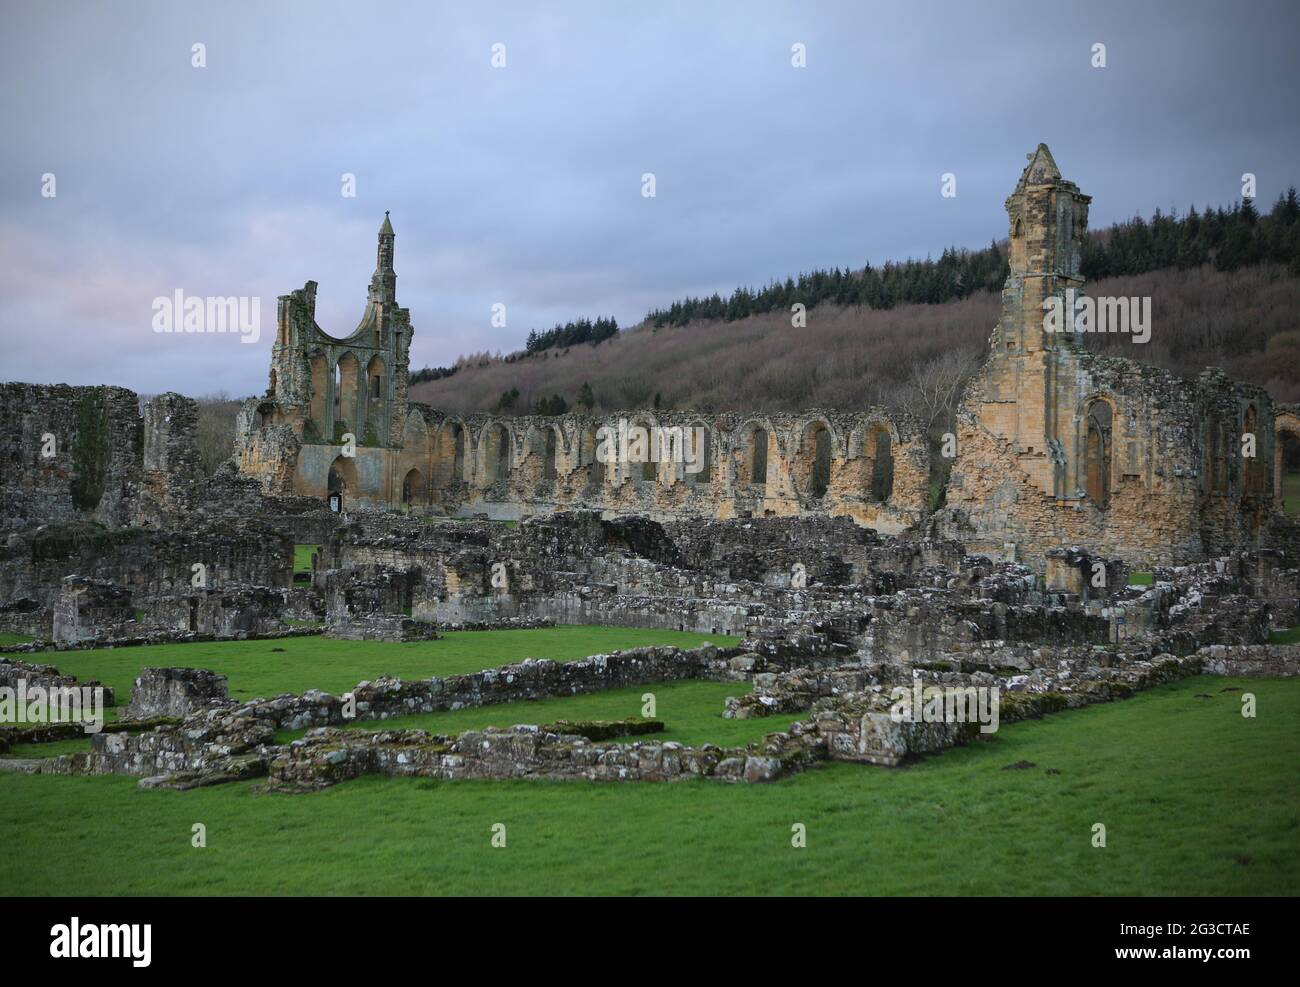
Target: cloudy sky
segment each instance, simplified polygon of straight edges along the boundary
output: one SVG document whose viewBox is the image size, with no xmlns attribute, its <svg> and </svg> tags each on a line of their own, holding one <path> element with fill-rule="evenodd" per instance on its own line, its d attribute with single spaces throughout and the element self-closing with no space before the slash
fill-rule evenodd
<svg viewBox="0 0 1300 987">
<path fill-rule="evenodd" d="M 1094 196 L 1093 226 L 1155 209 L 1235 201 L 1244 171 L 1256 174 L 1263 205 L 1300 178 L 1300 128 L 1296 127 L 1298 4 L 1283 2 L 807 2 L 502 3 L 72 2 L 5 0 L 0 37 L 4 139 L 0 144 L 0 380 L 119 384 L 144 392 L 251 394 L 264 388 L 278 295 L 318 280 L 318 320 L 326 331 L 346 335 L 359 320 L 384 210 L 393 212 L 399 301 L 410 308 L 416 332 L 411 365 L 446 364 L 462 352 L 518 349 L 530 329 L 603 313 L 631 325 L 657 304 L 811 269 L 938 254 L 947 245 L 981 247 L 1006 234 L 1002 203 L 1036 142 L 1047 141 L 1065 175 Z M 154 333 L 153 300 L 181 292 L 261 298 L 262 341 L 248 346 L 234 336 Z M 956 175 L 956 198 L 939 195 L 943 173 Z M 506 305 L 507 326 L 491 326 L 492 304 Z M 792 45 L 806 46 L 806 68 L 792 67 Z M 656 196 L 642 196 L 642 174 L 655 174 Z M 1106 67 L 1092 67 L 1094 43 L 1105 44 Z M 193 67 L 195 43 L 205 46 L 207 67 Z M 355 197 L 343 196 L 343 174 L 355 175 Z M 491 64 L 496 44 L 504 45 L 505 67 Z"/>
</svg>

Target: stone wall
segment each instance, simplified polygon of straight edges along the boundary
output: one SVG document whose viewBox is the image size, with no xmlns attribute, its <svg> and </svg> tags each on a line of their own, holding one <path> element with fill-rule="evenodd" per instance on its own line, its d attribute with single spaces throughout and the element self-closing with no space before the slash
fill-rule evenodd
<svg viewBox="0 0 1300 987">
<path fill-rule="evenodd" d="M 859 412 L 812 410 L 800 415 L 677 413 L 645 410 L 601 418 L 579 413 L 550 417 L 455 416 L 406 400 L 409 313 L 394 304 L 395 283 L 373 284 L 362 331 L 342 341 L 322 334 L 314 322 L 316 283 L 281 297 L 268 392 L 244 405 L 237 421 L 236 457 L 240 470 L 270 496 L 340 497 L 345 510 L 388 506 L 512 520 L 559 510 L 594 509 L 609 515 L 640 515 L 662 520 L 764 516 L 842 516 L 883 531 L 898 532 L 922 519 L 929 508 L 930 451 L 920 423 L 906 414 L 874 408 Z M 649 429 L 649 441 L 635 439 L 635 429 Z M 350 432 L 357 444 L 346 450 L 342 438 Z"/>
<path fill-rule="evenodd" d="M 737 649 L 722 649 L 706 646 L 691 651 L 668 647 L 633 649 L 561 663 L 539 658 L 470 674 L 409 681 L 384 678 L 358 684 L 350 693 L 359 720 L 366 720 L 580 694 L 663 681 L 691 679 L 742 680 L 755 668 L 755 658 Z M 241 707 L 250 718 L 268 722 L 279 728 L 299 729 L 317 726 L 338 726 L 348 721 L 348 701 L 341 697 L 313 691 L 300 696 L 285 695 L 266 700 L 254 700 Z"/>
<path fill-rule="evenodd" d="M 991 338 L 988 360 L 966 389 L 957 417 L 957 456 L 950 475 L 944 508 L 932 520 L 929 531 L 964 542 L 970 551 L 1039 564 L 1049 550 L 1072 546 L 1139 564 L 1180 562 L 1259 544 L 1273 515 L 1274 411 L 1265 389 L 1231 381 L 1219 370 L 1208 370 L 1192 382 L 1134 361 L 1089 353 L 1074 326 L 1070 300 L 1084 293 L 1080 262 L 1091 199 L 1063 178 L 1046 146 L 1038 145 L 1008 201 L 1010 272 L 1004 287 L 1002 314 Z M 1056 302 L 1064 314 L 1064 332 L 1048 331 L 1044 306 Z M 1244 434 L 1255 438 L 1256 457 L 1242 457 Z"/>
<path fill-rule="evenodd" d="M 311 792 L 365 774 L 450 780 L 483 779 L 581 780 L 603 782 L 666 782 L 697 778 L 734 782 L 768 782 L 809 766 L 821 757 L 816 740 L 777 733 L 751 748 L 690 747 L 674 742 L 601 743 L 578 735 L 549 733 L 535 726 L 517 726 L 503 730 L 470 731 L 455 737 L 431 735 L 423 731 L 384 731 L 368 734 L 328 729 L 310 732 L 304 740 L 281 749 L 270 763 L 266 791 Z"/>
<path fill-rule="evenodd" d="M 286 629 L 282 618 L 288 605 L 288 590 L 261 586 L 245 586 L 231 583 L 219 589 L 193 589 L 187 594 L 145 597 L 141 612 L 143 622 L 152 628 L 227 638 L 262 635 Z"/>
<path fill-rule="evenodd" d="M 63 578 L 61 593 L 55 605 L 53 619 L 53 638 L 57 643 L 74 643 L 98 638 L 129 636 L 136 619 L 129 591 L 106 581 L 72 575 Z"/>
<path fill-rule="evenodd" d="M 197 445 L 198 403 L 173 391 L 152 398 L 143 409 L 143 458 L 139 495 L 135 507 L 135 523 L 147 526 L 160 526 L 185 523 L 194 512 L 203 505 L 205 483 Z"/>
<path fill-rule="evenodd" d="M 142 669 L 133 686 L 126 716 L 131 719 L 140 720 L 156 717 L 185 717 L 215 701 L 223 701 L 229 698 L 227 676 L 203 669 L 181 668 L 147 668 Z"/>
<path fill-rule="evenodd" d="M 1300 645 L 1211 645 L 1200 650 L 1197 655 L 1203 659 L 1205 672 L 1219 675 L 1243 677 L 1292 677 L 1300 675 Z"/>
<path fill-rule="evenodd" d="M 63 577 L 70 574 L 114 582 L 144 600 L 150 596 L 187 595 L 193 587 L 194 565 L 203 564 L 206 587 L 219 588 L 228 585 L 258 585 L 288 588 L 291 582 L 293 542 L 275 527 L 257 520 L 230 521 L 204 520 L 185 529 L 156 531 L 134 528 L 108 530 L 83 522 L 47 525 L 19 534 L 14 532 L 0 547 L 0 604 L 24 599 L 52 607 Z"/>
<path fill-rule="evenodd" d="M 48 522 L 89 517 L 111 526 L 129 523 L 143 449 L 138 397 L 124 388 L 103 386 L 89 387 L 8 383 L 0 385 L 0 460 L 7 465 L 0 479 L 0 531 L 19 530 Z"/>
</svg>

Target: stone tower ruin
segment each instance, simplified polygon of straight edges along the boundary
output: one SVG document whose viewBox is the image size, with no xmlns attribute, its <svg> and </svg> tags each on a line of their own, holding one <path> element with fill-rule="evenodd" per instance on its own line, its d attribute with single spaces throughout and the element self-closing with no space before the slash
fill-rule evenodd
<svg viewBox="0 0 1300 987">
<path fill-rule="evenodd" d="M 1082 545 L 1098 552 L 1163 561 L 1183 561 L 1255 541 L 1272 508 L 1274 408 L 1264 388 L 1230 381 L 1221 371 L 1208 370 L 1193 382 L 1129 359 L 1090 352 L 1073 314 L 1085 288 L 1080 266 L 1091 198 L 1061 174 L 1046 144 L 1036 148 L 1007 201 L 1010 272 L 1003 290 L 1001 316 L 992 335 L 987 361 L 968 387 L 958 416 L 957 455 L 936 529 L 993 556 L 1032 558 L 1054 548 Z M 1135 300 L 1091 299 L 1096 310 L 1114 313 Z M 1048 313 L 1064 312 L 1063 331 L 1049 331 Z M 1151 332 L 1159 333 L 1159 299 L 1153 299 Z M 1254 457 L 1243 455 L 1247 436 L 1253 436 Z M 1142 354 L 1137 336 L 1129 338 L 1135 358 Z"/>
</svg>

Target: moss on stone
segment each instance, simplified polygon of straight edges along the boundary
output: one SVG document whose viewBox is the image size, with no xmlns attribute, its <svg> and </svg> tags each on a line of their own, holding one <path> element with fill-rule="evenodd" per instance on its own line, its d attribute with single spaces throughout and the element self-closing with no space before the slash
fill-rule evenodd
<svg viewBox="0 0 1300 987">
<path fill-rule="evenodd" d="M 82 396 L 79 405 L 77 431 L 72 450 L 73 472 L 70 489 L 73 504 L 79 511 L 90 512 L 97 507 L 104 493 L 110 454 L 107 419 L 103 396 L 99 390 L 88 390 Z"/>
</svg>

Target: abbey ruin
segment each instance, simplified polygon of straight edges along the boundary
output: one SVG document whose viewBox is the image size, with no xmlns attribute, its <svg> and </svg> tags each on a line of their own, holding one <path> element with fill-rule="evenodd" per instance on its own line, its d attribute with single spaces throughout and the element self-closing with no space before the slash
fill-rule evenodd
<svg viewBox="0 0 1300 987">
<path fill-rule="evenodd" d="M 702 415 L 687 411 L 515 416 L 449 414 L 407 399 L 411 314 L 397 305 L 393 226 L 385 216 L 364 312 L 350 335 L 329 334 L 315 322 L 315 282 L 280 298 L 267 392 L 241 407 L 233 457 L 210 478 L 198 468 L 195 401 L 170 392 L 144 403 L 124 388 L 0 385 L 4 439 L 0 629 L 37 638 L 3 650 L 0 681 L 63 682 L 56 667 L 25 660 L 38 652 L 91 647 L 322 634 L 337 641 L 435 641 L 446 631 L 588 623 L 737 636 L 739 646 L 641 649 L 569 662 L 530 661 L 462 676 L 364 681 L 345 699 L 323 693 L 232 699 L 224 677 L 200 669 L 144 668 L 117 720 L 82 754 L 4 762 L 10 771 L 136 774 L 147 787 L 182 788 L 260 777 L 272 791 L 308 791 L 364 774 L 656 781 L 698 776 L 739 782 L 772 780 L 831 758 L 887 765 L 975 738 L 970 723 L 901 721 L 889 713 L 894 688 L 1000 689 L 1006 721 L 1114 698 L 1188 674 L 1298 675 L 1300 647 L 1267 644 L 1270 631 L 1300 625 L 1300 527 L 1280 510 L 1282 437 L 1300 437 L 1300 410 L 1211 369 L 1195 380 L 1086 350 L 1077 322 L 1049 332 L 1044 303 L 1083 289 L 1079 260 L 1091 202 L 1038 145 L 1008 200 L 1010 269 L 987 360 L 965 391 L 951 443 L 934 448 L 920 421 L 884 408 Z M 646 724 L 529 724 L 444 738 L 404 728 L 344 732 L 346 719 L 364 721 L 682 679 L 738 683 L 722 714 L 736 719 L 807 712 L 806 718 L 744 750 L 657 742 Z M 66 726 L 0 733 L 0 745 L 66 737 Z M 941 502 L 931 494 L 938 456 L 952 466 Z M 310 570 L 294 572 L 295 546 L 311 548 Z M 302 740 L 277 742 L 280 729 L 308 729 Z"/>
<path fill-rule="evenodd" d="M 670 519 L 842 515 L 887 534 L 930 529 L 995 557 L 1034 560 L 1051 548 L 1073 545 L 1147 562 L 1191 561 L 1265 538 L 1280 495 L 1280 430 L 1298 436 L 1296 408 L 1275 408 L 1263 388 L 1235 383 L 1213 369 L 1191 382 L 1130 360 L 1096 356 L 1085 349 L 1080 332 L 1052 333 L 1045 328 L 1044 303 L 1084 289 L 1079 270 L 1090 199 L 1062 177 L 1046 145 L 1038 146 L 1008 200 L 1010 269 L 987 361 L 966 392 L 959 417 L 945 506 L 932 515 L 929 492 L 933 450 L 919 422 L 887 409 L 770 415 L 640 411 L 621 415 L 500 416 L 448 414 L 406 399 L 411 324 L 408 310 L 397 307 L 393 228 L 385 216 L 367 303 L 357 330 L 345 337 L 332 337 L 314 322 L 315 282 L 280 298 L 269 385 L 265 397 L 248 401 L 239 417 L 239 467 L 270 495 L 339 496 L 338 503 L 510 520 L 570 508 Z M 623 457 L 599 456 L 601 437 L 622 428 L 672 437 L 661 445 L 652 439 Z M 356 441 L 351 456 L 341 442 L 346 435 Z"/>
</svg>

